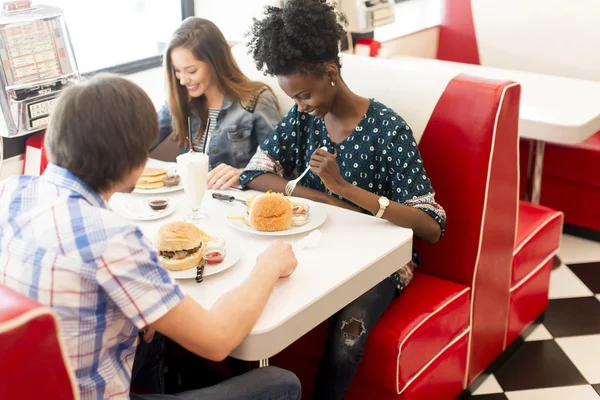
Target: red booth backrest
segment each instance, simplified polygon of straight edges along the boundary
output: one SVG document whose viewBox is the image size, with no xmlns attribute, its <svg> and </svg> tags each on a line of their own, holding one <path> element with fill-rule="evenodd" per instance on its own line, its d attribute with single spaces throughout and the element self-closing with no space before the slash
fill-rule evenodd
<svg viewBox="0 0 600 400">
<path fill-rule="evenodd" d="M 467 285 L 472 288 L 469 381 L 491 363 L 502 351 L 507 318 L 511 267 L 516 230 L 518 199 L 518 131 L 520 86 L 513 83 L 486 80 L 460 75 L 451 81 L 435 108 L 419 146 L 429 176 L 436 190 L 436 198 L 444 207 L 448 215 L 446 235 L 437 243 L 432 245 L 416 240 L 423 272 Z"/>
<path fill-rule="evenodd" d="M 68 364 L 68 356 L 59 335 L 58 322 L 54 313 L 36 302 L 0 284 L 0 399 L 15 399 L 24 400 L 45 399 L 68 400 L 79 399 L 79 391 L 73 374 Z"/>
</svg>

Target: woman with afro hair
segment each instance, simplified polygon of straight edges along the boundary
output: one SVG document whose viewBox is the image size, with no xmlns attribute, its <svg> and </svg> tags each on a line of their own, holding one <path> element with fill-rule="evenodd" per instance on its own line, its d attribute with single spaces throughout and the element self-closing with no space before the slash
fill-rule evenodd
<svg viewBox="0 0 600 400">
<path fill-rule="evenodd" d="M 281 89 L 295 101 L 295 105 L 262 144 L 240 177 L 243 187 L 258 190 L 284 192 L 287 182 L 310 166 L 311 171 L 292 192 L 287 194 L 368 213 L 414 231 L 415 235 L 429 242 L 436 242 L 444 232 L 446 216 L 442 207 L 436 203 L 432 186 L 427 176 L 411 129 L 397 113 L 376 100 L 362 97 L 352 92 L 342 78 L 338 46 L 345 34 L 334 5 L 324 0 L 285 0 L 282 7 L 266 7 L 264 19 L 254 21 L 250 35 L 249 48 L 259 70 L 277 77 Z M 313 398 L 332 400 L 343 398 L 357 370 L 368 334 L 391 303 L 410 282 L 418 260 L 415 253 L 412 263 L 398 266 L 398 271 L 359 297 L 335 315 L 319 372 Z"/>
</svg>

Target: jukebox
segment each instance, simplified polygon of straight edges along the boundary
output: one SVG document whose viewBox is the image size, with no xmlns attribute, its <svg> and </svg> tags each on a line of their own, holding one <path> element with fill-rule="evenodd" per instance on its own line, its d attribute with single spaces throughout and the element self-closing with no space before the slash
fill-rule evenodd
<svg viewBox="0 0 600 400">
<path fill-rule="evenodd" d="M 0 17 L 0 57 L 1 61 L 0 76 L 0 135 L 6 137 L 15 137 L 43 130 L 46 126 L 53 105 L 58 95 L 68 84 L 79 80 L 80 75 L 78 70 L 62 10 L 55 7 L 40 5 L 31 5 L 31 1 L 11 1 L 4 2 Z"/>
</svg>

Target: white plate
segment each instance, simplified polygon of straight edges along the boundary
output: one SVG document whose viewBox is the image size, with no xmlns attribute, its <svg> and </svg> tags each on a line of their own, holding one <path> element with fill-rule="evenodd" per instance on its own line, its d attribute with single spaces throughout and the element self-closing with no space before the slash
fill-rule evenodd
<svg viewBox="0 0 600 400">
<path fill-rule="evenodd" d="M 307 223 L 301 226 L 293 226 L 284 231 L 270 232 L 266 232 L 258 231 L 246 224 L 246 222 L 242 219 L 227 219 L 229 224 L 233 227 L 243 232 L 264 236 L 286 236 L 299 234 L 311 231 L 321 226 L 327 220 L 327 213 L 326 208 L 323 204 L 314 202 L 306 199 L 292 197 L 292 201 L 295 203 L 303 203 L 310 206 L 309 219 Z M 236 215 L 235 212 L 241 212 L 237 215 L 243 215 L 246 211 L 242 204 L 241 206 L 236 208 L 230 215 Z"/>
<path fill-rule="evenodd" d="M 205 277 L 219 273 L 231 267 L 237 263 L 241 256 L 241 251 L 239 246 L 234 243 L 233 244 L 228 240 L 225 248 L 226 254 L 224 260 L 220 264 L 214 265 L 206 264 L 204 270 L 203 276 Z M 183 271 L 169 271 L 172 276 L 176 279 L 195 279 L 197 274 L 197 269 L 194 267 Z"/>
<path fill-rule="evenodd" d="M 139 194 L 143 194 L 154 195 L 170 193 L 185 189 L 184 188 L 182 183 L 180 180 L 180 182 L 177 186 L 173 186 L 169 187 L 165 186 L 153 189 L 137 189 L 139 188 L 134 189 L 132 193 Z"/>
<path fill-rule="evenodd" d="M 124 195 L 114 194 L 110 201 L 110 206 L 113 211 L 122 216 L 128 219 L 140 221 L 148 221 L 163 218 L 170 215 L 177 210 L 177 201 L 169 200 L 168 206 L 163 210 L 154 211 L 148 204 L 148 199 Z"/>
<path fill-rule="evenodd" d="M 132 193 L 139 194 L 146 194 L 153 195 L 169 193 L 175 192 L 184 189 L 181 179 L 178 185 L 170 187 L 165 186 L 153 189 L 134 189 Z M 146 165 L 146 168 L 160 168 L 165 170 L 169 173 L 177 173 L 178 166 L 176 163 L 157 161 L 159 160 L 149 160 Z"/>
</svg>

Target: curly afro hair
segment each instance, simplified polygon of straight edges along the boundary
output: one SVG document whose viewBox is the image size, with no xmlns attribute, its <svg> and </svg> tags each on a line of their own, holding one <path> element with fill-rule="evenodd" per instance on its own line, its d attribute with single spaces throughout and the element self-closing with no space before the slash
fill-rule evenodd
<svg viewBox="0 0 600 400">
<path fill-rule="evenodd" d="M 265 75 L 284 76 L 296 73 L 311 73 L 317 75 L 324 73 L 325 66 L 329 63 L 334 63 L 341 69 L 338 53 L 338 46 L 340 41 L 346 34 L 343 27 L 338 23 L 338 19 L 345 21 L 344 16 L 336 11 L 336 3 L 327 3 L 327 0 L 284 0 L 283 8 L 268 6 L 265 10 L 265 16 L 261 21 L 254 18 L 251 30 L 248 34 L 250 38 L 248 46 L 259 70 L 264 70 Z"/>
</svg>

